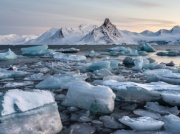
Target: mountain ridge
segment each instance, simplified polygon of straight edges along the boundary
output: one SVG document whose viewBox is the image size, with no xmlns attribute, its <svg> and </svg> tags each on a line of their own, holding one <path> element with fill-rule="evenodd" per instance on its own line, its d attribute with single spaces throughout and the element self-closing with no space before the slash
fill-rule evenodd
<svg viewBox="0 0 180 134">
<path fill-rule="evenodd" d="M 21 36 L 13 34 L 0 36 L 0 44 L 16 44 L 37 45 L 41 45 L 45 44 L 50 45 L 82 45 L 87 44 L 91 45 L 96 44 L 130 44 L 135 45 L 141 43 L 149 43 L 162 44 L 160 43 L 167 44 L 179 44 L 180 36 L 180 26 L 175 26 L 171 29 L 169 30 L 165 29 L 161 29 L 155 32 L 150 31 L 146 30 L 140 33 L 127 31 L 128 30 L 121 30 L 117 29 L 115 25 L 114 25 L 107 17 L 100 27 L 94 25 L 82 24 L 75 28 L 62 27 L 60 28 L 52 28 L 39 36 L 29 35 Z"/>
</svg>

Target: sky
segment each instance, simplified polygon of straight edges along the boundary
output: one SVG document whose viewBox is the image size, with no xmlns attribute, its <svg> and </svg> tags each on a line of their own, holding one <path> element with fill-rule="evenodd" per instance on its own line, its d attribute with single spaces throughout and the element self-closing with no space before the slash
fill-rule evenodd
<svg viewBox="0 0 180 134">
<path fill-rule="evenodd" d="M 11 34 L 16 34 L 20 35 L 27 34 L 33 34 L 38 35 L 43 33 L 51 28 L 72 27 L 76 27 L 81 24 L 94 24 L 100 26 L 103 22 L 105 18 L 109 18 L 112 23 L 116 25 L 118 29 L 123 30 L 127 30 L 135 32 L 141 32 L 147 30 L 156 31 L 160 29 L 170 29 L 176 25 L 180 25 L 180 10 L 179 6 L 180 4 L 180 0 L 0 0 L 0 35 Z"/>
</svg>

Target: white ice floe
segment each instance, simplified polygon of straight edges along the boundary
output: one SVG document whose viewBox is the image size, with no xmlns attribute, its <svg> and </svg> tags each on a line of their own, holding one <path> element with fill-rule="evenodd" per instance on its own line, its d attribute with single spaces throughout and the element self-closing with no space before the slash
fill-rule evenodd
<svg viewBox="0 0 180 134">
<path fill-rule="evenodd" d="M 33 85 L 34 83 L 29 81 L 26 81 L 22 82 L 10 82 L 6 83 L 3 87 L 6 88 L 14 88 L 26 86 Z"/>
<path fill-rule="evenodd" d="M 56 75 L 48 77 L 44 80 L 40 82 L 40 83 L 36 85 L 36 88 L 41 89 L 46 89 L 50 90 L 57 89 L 68 89 L 68 88 L 71 84 L 76 82 L 77 81 L 83 81 L 87 78 L 87 74 L 81 74 L 83 75 L 78 74 L 74 75 L 67 74 L 63 75 Z"/>
<path fill-rule="evenodd" d="M 101 77 L 102 78 L 106 77 L 107 76 L 112 76 L 113 74 L 107 69 L 102 69 L 94 71 L 94 74 Z"/>
<path fill-rule="evenodd" d="M 164 91 L 161 93 L 162 97 L 163 100 L 169 104 L 175 106 L 180 106 L 180 86 L 177 87 L 179 87 L 178 91 L 169 91 L 171 90 L 167 91 Z"/>
<path fill-rule="evenodd" d="M 164 124 L 164 122 L 152 119 L 153 118 L 147 117 L 131 118 L 127 116 L 122 117 L 124 118 L 119 119 L 120 122 L 126 125 L 135 130 L 146 131 L 151 130 L 149 131 L 157 130 L 161 129 L 161 128 Z"/>
<path fill-rule="evenodd" d="M 164 115 L 171 114 L 178 115 L 179 113 L 179 111 L 177 107 L 170 107 L 159 105 L 159 103 L 157 102 L 147 102 L 145 106 L 146 109 L 147 107 L 147 109 L 156 113 L 158 113 Z"/>
<path fill-rule="evenodd" d="M 18 71 L 10 70 L 0 69 L 0 79 L 11 78 L 17 78 L 24 77 L 29 74 L 29 73 L 22 71 Z"/>
<path fill-rule="evenodd" d="M 119 76 L 113 75 L 111 76 L 107 76 L 103 78 L 103 81 L 111 80 L 115 80 L 121 82 L 125 81 L 125 78 L 123 76 Z"/>
<path fill-rule="evenodd" d="M 1 113 L 0 120 L 1 121 L 0 126 L 0 133 L 5 134 L 24 134 L 31 133 L 35 134 L 44 133 L 48 134 L 57 133 L 61 131 L 62 129 L 62 125 L 58 110 L 58 108 L 56 102 L 54 101 L 54 97 L 52 93 L 48 91 L 44 91 L 36 90 L 26 91 L 15 89 L 14 90 L 10 90 L 6 92 L 6 93 L 2 95 Z"/>
<path fill-rule="evenodd" d="M 163 81 L 168 83 L 173 84 L 179 85 L 180 83 L 180 74 L 178 73 L 173 73 L 172 70 L 164 69 L 157 69 L 153 70 L 148 70 L 144 72 L 145 76 L 147 77 L 148 81 Z"/>
<path fill-rule="evenodd" d="M 53 56 L 54 59 L 64 61 L 77 61 L 75 62 L 81 61 L 85 61 L 86 59 L 86 57 L 82 55 L 74 55 L 59 53 L 54 53 Z"/>
<path fill-rule="evenodd" d="M 113 69 L 119 68 L 118 67 L 118 65 L 119 61 L 115 60 L 109 60 L 107 59 L 103 61 L 94 62 L 85 64 L 83 67 L 84 68 L 86 68 L 86 70 L 94 72 L 92 71 L 95 71 L 103 69 L 110 69 L 108 70 Z"/>
<path fill-rule="evenodd" d="M 36 73 L 38 74 L 33 74 L 28 77 L 24 78 L 24 80 L 43 80 L 44 78 L 44 74 L 42 73 Z"/>
<path fill-rule="evenodd" d="M 163 74 L 157 75 L 158 80 L 166 82 L 172 84 L 180 85 L 180 74 L 178 73 L 176 73 L 168 72 Z"/>
<path fill-rule="evenodd" d="M 164 115 L 163 120 L 165 124 L 164 123 L 164 127 L 167 131 L 171 131 L 168 133 L 174 132 L 178 134 L 180 131 L 180 118 L 177 116 L 171 114 L 166 116 L 165 117 Z"/>
<path fill-rule="evenodd" d="M 13 51 L 12 52 L 10 48 L 8 51 L 4 53 L 0 53 L 0 60 L 12 60 L 17 58 L 17 56 Z"/>
<path fill-rule="evenodd" d="M 141 109 L 137 109 L 132 112 L 137 115 L 142 116 L 150 117 L 154 119 L 160 119 L 161 117 L 161 115 L 160 114 L 151 112 L 146 110 Z"/>
<path fill-rule="evenodd" d="M 145 65 L 149 64 L 149 60 L 145 59 L 141 57 L 138 57 L 138 58 L 134 60 L 134 62 L 135 66 L 131 69 L 136 70 L 141 70 Z"/>
<path fill-rule="evenodd" d="M 149 90 L 145 88 L 143 88 L 137 85 L 137 83 L 131 82 L 120 82 L 113 80 L 108 80 L 103 82 L 103 85 L 110 87 L 112 89 L 117 91 L 116 95 L 118 95 L 116 96 L 124 101 L 139 102 L 143 101 L 156 100 L 160 98 L 160 94 L 157 92 L 152 91 L 154 90 Z"/>
<path fill-rule="evenodd" d="M 86 54 L 86 56 L 92 58 L 99 57 L 101 55 L 93 50 L 91 51 L 90 52 Z"/>
<path fill-rule="evenodd" d="M 138 51 L 134 49 L 131 49 L 129 53 L 126 55 L 131 56 L 139 56 Z"/>
<path fill-rule="evenodd" d="M 21 48 L 22 54 L 25 55 L 34 56 L 43 55 L 47 53 L 48 51 L 48 46 L 47 45 L 44 45 L 40 46 L 36 46 L 25 48 Z"/>
<path fill-rule="evenodd" d="M 49 104 L 54 102 L 54 97 L 52 93 L 48 91 L 37 90 L 27 91 L 20 90 L 16 89 L 12 90 L 10 90 L 4 94 L 3 99 L 1 114 L 3 116 L 14 113 L 19 112 L 17 111 L 23 112 L 40 107 L 46 104 Z M 13 107 L 16 105 L 17 108 Z"/>
<path fill-rule="evenodd" d="M 68 106 L 73 106 L 88 110 L 93 111 L 91 112 L 106 113 L 111 113 L 114 109 L 114 103 L 115 95 L 111 89 L 107 87 L 103 86 L 95 86 L 88 84 L 90 83 L 82 82 L 78 82 L 73 84 L 69 87 L 68 92 L 64 101 L 63 100 L 63 105 Z"/>
<path fill-rule="evenodd" d="M 69 48 L 65 49 L 62 48 L 60 49 L 55 50 L 58 52 L 67 53 L 76 53 L 80 51 L 80 49 L 73 48 Z"/>
</svg>

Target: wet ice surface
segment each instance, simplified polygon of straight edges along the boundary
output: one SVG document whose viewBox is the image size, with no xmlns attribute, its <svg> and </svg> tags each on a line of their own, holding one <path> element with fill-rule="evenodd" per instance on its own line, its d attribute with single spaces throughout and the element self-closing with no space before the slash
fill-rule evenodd
<svg viewBox="0 0 180 134">
<path fill-rule="evenodd" d="M 176 67 L 168 67 L 159 63 L 163 62 L 168 63 L 172 61 L 178 66 L 180 63 L 180 57 L 158 57 L 155 52 L 142 57 L 132 56 L 132 65 L 125 66 L 122 62 L 126 56 L 125 55 L 113 56 L 107 52 L 98 52 L 94 51 L 84 52 L 63 54 L 47 50 L 47 47 L 43 47 L 41 52 L 30 49 L 25 53 L 33 51 L 33 55 L 40 55 L 38 56 L 23 56 L 19 54 L 16 60 L 0 61 L 0 82 L 1 98 L 6 92 L 7 94 L 4 100 L 4 105 L 0 106 L 0 111 L 3 111 L 3 106 L 8 116 L 4 115 L 2 119 L 0 116 L 0 132 L 28 133 L 32 131 L 34 133 L 45 133 L 49 134 L 53 133 L 66 134 L 108 134 L 112 133 L 117 134 L 129 133 L 136 134 L 175 134 L 179 132 L 179 127 L 178 125 L 180 121 L 179 116 L 180 94 L 180 69 Z M 19 93 L 19 96 L 13 96 L 13 89 L 20 91 L 32 91 L 38 89 L 43 92 L 49 91 L 54 93 L 54 103 L 52 96 L 43 93 L 39 96 L 35 94 L 29 94 L 30 97 L 24 98 L 28 95 Z M 129 55 L 136 55 L 138 51 L 131 50 Z M 147 57 L 155 59 L 157 63 L 152 63 Z M 15 124 L 10 130 L 7 122 Z M 34 122 L 39 122 L 39 126 L 34 126 Z M 48 99 L 50 99 L 53 104 L 49 104 Z M 15 117 L 22 117 L 22 121 Z M 48 105 L 41 106 L 44 102 Z M 7 91 L 12 91 L 12 94 L 8 93 Z M 35 100 L 32 96 L 38 97 Z M 35 101 L 31 103 L 31 98 Z M 61 118 L 57 120 L 59 114 Z M 87 59 L 83 56 L 87 55 Z M 61 125 L 62 121 L 63 129 Z"/>
</svg>

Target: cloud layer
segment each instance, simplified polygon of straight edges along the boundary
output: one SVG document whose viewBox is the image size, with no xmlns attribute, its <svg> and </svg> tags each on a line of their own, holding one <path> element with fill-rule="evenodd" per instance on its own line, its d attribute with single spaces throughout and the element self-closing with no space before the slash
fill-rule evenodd
<svg viewBox="0 0 180 134">
<path fill-rule="evenodd" d="M 139 32 L 147 29 L 155 31 L 161 28 L 170 28 L 174 26 L 180 24 L 180 18 L 178 18 L 180 11 L 179 4 L 180 6 L 180 1 L 178 0 L 169 1 L 159 0 L 150 0 L 152 1 L 144 0 L 90 0 L 92 1 L 78 0 L 74 1 L 70 0 L 50 0 L 33 0 L 29 1 L 19 0 L 0 0 L 0 10 L 1 8 L 0 17 L 1 18 L 0 25 L 0 34 L 8 34 L 12 33 L 19 34 L 39 34 L 47 30 L 52 27 L 61 27 L 63 26 L 74 27 L 82 23 L 85 23 L 101 25 L 106 17 L 110 18 L 112 22 L 116 24 L 118 28 L 122 29 L 126 29 L 132 31 L 137 31 Z"/>
</svg>

